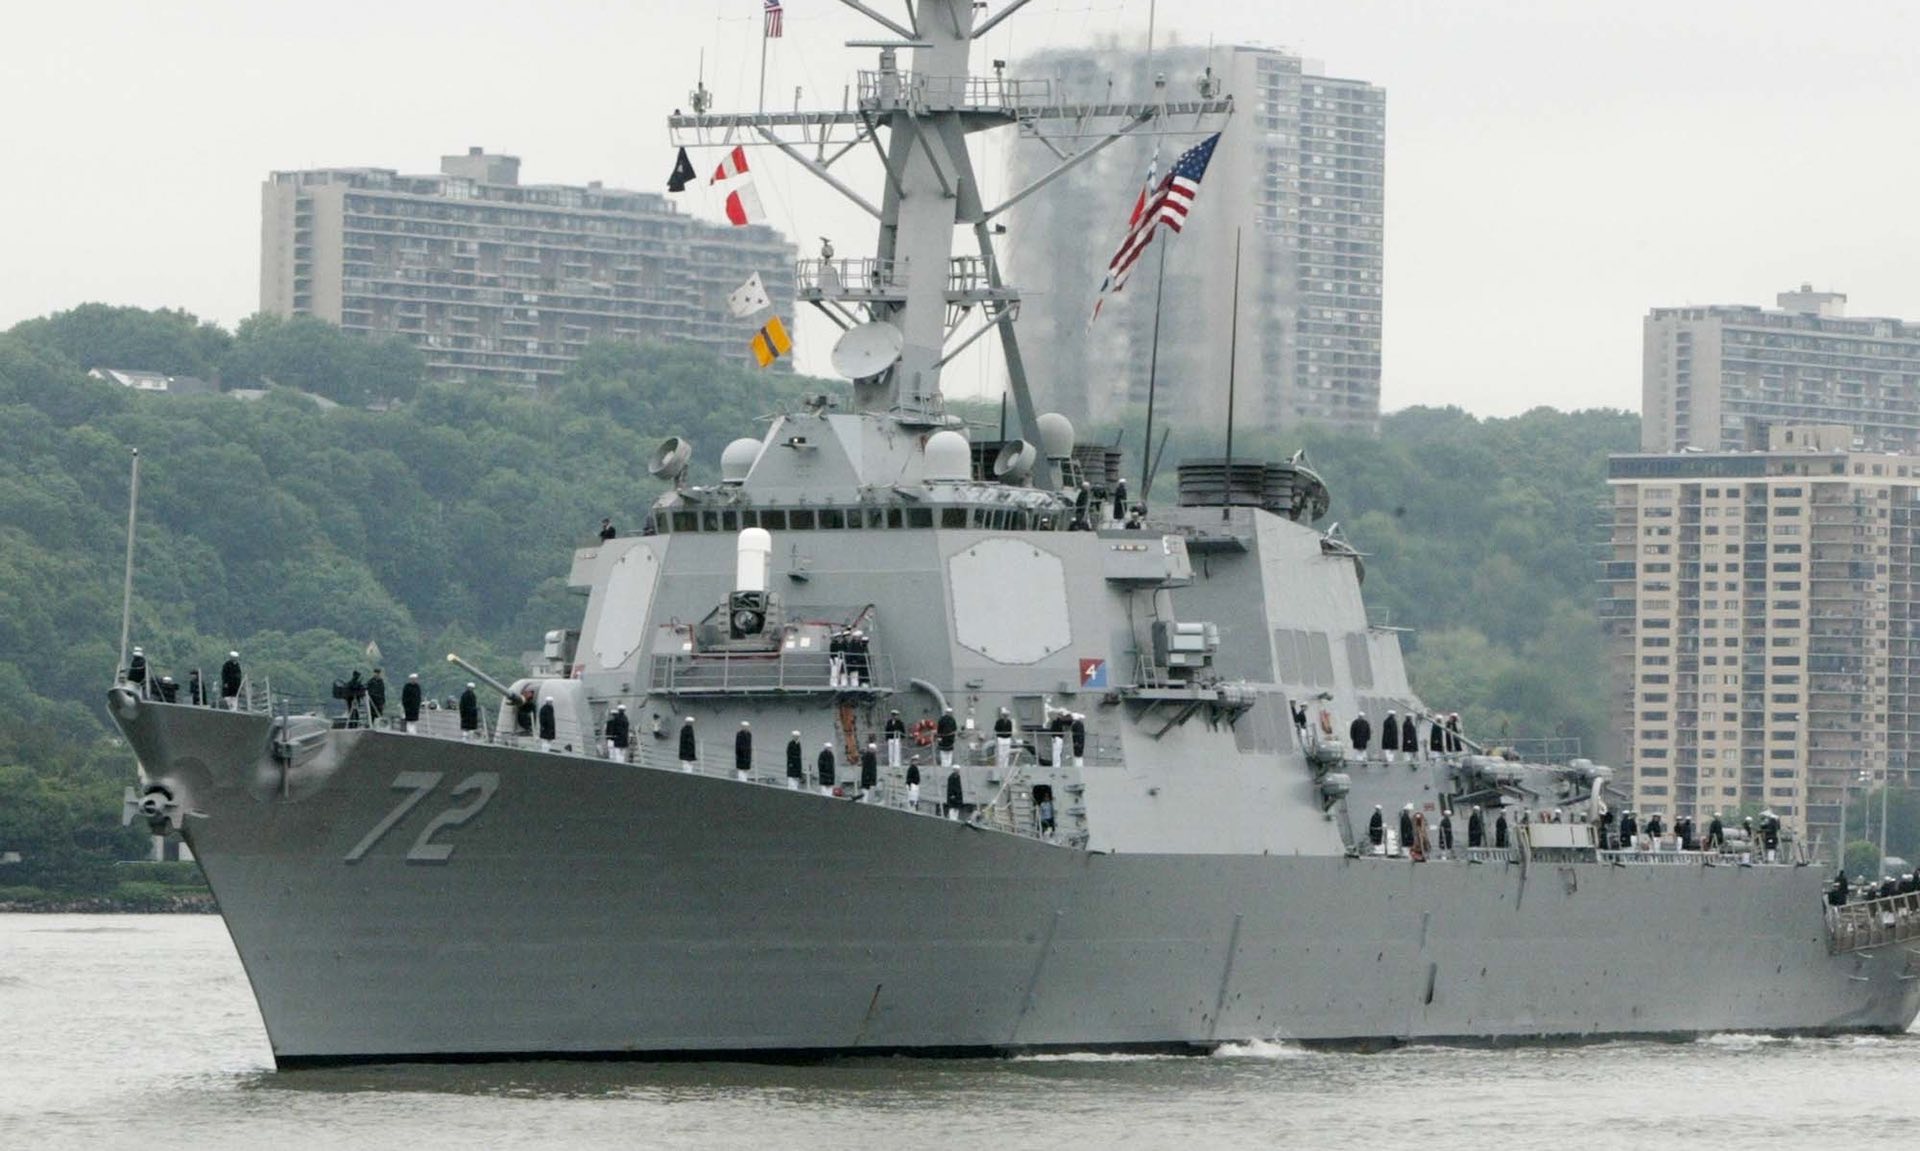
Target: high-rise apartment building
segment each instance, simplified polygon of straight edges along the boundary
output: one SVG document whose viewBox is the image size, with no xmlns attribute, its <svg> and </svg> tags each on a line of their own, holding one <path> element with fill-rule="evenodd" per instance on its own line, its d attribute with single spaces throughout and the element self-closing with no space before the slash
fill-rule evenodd
<svg viewBox="0 0 1920 1151">
<path fill-rule="evenodd" d="M 1645 318 L 1643 352 L 1643 449 L 1649 452 L 1759 450 L 1767 448 L 1769 428 L 1787 424 L 1845 424 L 1869 451 L 1920 453 L 1920 326 L 1883 318 L 1846 318 L 1846 295 L 1803 287 L 1777 295 L 1777 311 L 1748 306 L 1657 307 Z"/>
<path fill-rule="evenodd" d="M 1697 816 L 1770 807 L 1787 823 L 1810 831 L 1831 847 L 1837 840 L 1844 790 L 1857 802 L 1870 784 L 1891 778 L 1904 784 L 1920 752 L 1920 456 L 1866 452 L 1850 428 L 1775 425 L 1766 451 L 1613 456 L 1609 468 L 1613 518 L 1601 613 L 1614 656 L 1615 719 L 1627 745 L 1628 780 L 1636 810 Z"/>
<path fill-rule="evenodd" d="M 434 378 L 540 383 L 561 375 L 592 339 L 659 340 L 701 345 L 731 359 L 751 364 L 749 340 L 769 314 L 734 320 L 724 297 L 757 271 L 789 328 L 793 318 L 795 249 L 771 228 L 713 225 L 691 218 L 661 195 L 587 186 L 521 185 L 518 158 L 475 150 L 443 158 L 439 175 L 405 176 L 390 170 L 355 168 L 276 172 L 263 185 L 261 309 L 274 315 L 314 315 L 359 335 L 404 337 L 424 351 Z"/>
<path fill-rule="evenodd" d="M 1321 76 L 1298 57 L 1268 48 L 1191 48 L 1156 50 L 1151 71 L 1165 77 L 1169 99 L 1189 99 L 1203 78 L 1237 101 L 1183 234 L 1143 256 L 1123 293 L 1109 298 L 1096 325 L 1087 326 L 1107 261 L 1120 239 L 1157 144 L 1145 139 L 1117 144 L 1026 201 L 1012 213 L 1008 248 L 1011 279 L 1026 291 L 1021 332 L 1029 373 L 1048 405 L 1078 420 L 1104 421 L 1146 401 L 1156 282 L 1162 251 L 1167 255 L 1157 378 L 1160 399 L 1178 421 L 1223 425 L 1228 388 L 1236 241 L 1241 249 L 1236 415 L 1242 426 L 1277 428 L 1310 421 L 1373 431 L 1380 411 L 1385 133 L 1385 92 L 1367 82 Z M 1117 48 L 1043 53 L 1025 61 L 1022 73 L 1051 78 L 1064 99 L 1153 99 L 1155 90 L 1145 51 Z M 1028 145 L 1014 152 L 1013 186 L 1023 186 L 1051 156 Z M 1174 137 L 1159 146 L 1158 170 L 1162 175 L 1194 137 Z"/>
</svg>

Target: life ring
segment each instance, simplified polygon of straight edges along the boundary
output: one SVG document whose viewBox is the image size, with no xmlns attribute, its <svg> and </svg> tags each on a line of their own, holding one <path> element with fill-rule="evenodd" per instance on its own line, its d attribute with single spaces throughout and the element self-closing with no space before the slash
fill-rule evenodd
<svg viewBox="0 0 1920 1151">
<path fill-rule="evenodd" d="M 929 719 L 923 719 L 916 722 L 909 730 L 914 743 L 918 746 L 924 747 L 929 746 L 933 743 L 937 726 L 936 721 Z"/>
<path fill-rule="evenodd" d="M 1318 720 L 1321 731 L 1327 735 L 1332 735 L 1334 730 L 1332 715 L 1329 710 L 1322 708 L 1319 712 Z"/>
</svg>

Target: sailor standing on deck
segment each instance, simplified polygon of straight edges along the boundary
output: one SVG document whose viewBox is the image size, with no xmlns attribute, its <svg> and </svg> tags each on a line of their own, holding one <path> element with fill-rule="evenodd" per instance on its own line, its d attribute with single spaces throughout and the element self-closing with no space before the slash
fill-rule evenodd
<svg viewBox="0 0 1920 1151">
<path fill-rule="evenodd" d="M 908 791 L 909 807 L 917 810 L 919 800 L 921 780 L 921 768 L 919 758 L 916 754 L 910 761 L 907 768 L 905 780 Z"/>
<path fill-rule="evenodd" d="M 195 706 L 203 706 L 208 702 L 199 669 L 195 668 L 190 670 L 189 683 L 190 702 Z"/>
<path fill-rule="evenodd" d="M 1086 742 L 1086 730 L 1084 713 L 1074 713 L 1071 717 L 1069 728 L 1072 748 L 1073 766 L 1077 769 L 1083 768 Z"/>
<path fill-rule="evenodd" d="M 412 673 L 403 687 L 401 695 L 401 700 L 405 730 L 409 734 L 417 734 L 422 700 L 422 691 L 417 673 Z"/>
<path fill-rule="evenodd" d="M 786 771 L 787 785 L 790 790 L 799 790 L 804 779 L 803 754 L 800 731 L 793 730 L 786 751 Z"/>
<path fill-rule="evenodd" d="M 556 738 L 556 715 L 551 695 L 543 697 L 538 713 L 540 751 L 547 752 L 553 751 L 553 744 Z"/>
<path fill-rule="evenodd" d="M 1013 720 L 1008 709 L 1002 706 L 994 725 L 995 739 L 995 756 L 996 768 L 1003 773 L 1008 770 L 1010 763 L 1014 730 Z"/>
<path fill-rule="evenodd" d="M 938 763 L 943 768 L 951 768 L 953 764 L 953 755 L 957 730 L 957 724 L 951 706 L 944 708 L 936 727 Z"/>
<path fill-rule="evenodd" d="M 1401 719 L 1400 749 L 1404 751 L 1410 764 L 1415 763 L 1419 758 L 1418 730 L 1414 714 L 1410 712 Z"/>
<path fill-rule="evenodd" d="M 948 819 L 958 821 L 964 805 L 964 793 L 961 773 L 956 769 L 949 773 L 946 784 L 946 799 L 945 812 Z"/>
<path fill-rule="evenodd" d="M 1354 751 L 1358 753 L 1360 758 L 1365 759 L 1372 733 L 1371 724 L 1366 718 L 1365 712 L 1357 712 L 1349 728 L 1350 741 Z"/>
<path fill-rule="evenodd" d="M 687 715 L 679 732 L 678 747 L 678 757 L 683 773 L 695 773 L 698 758 L 698 751 L 694 731 L 694 718 Z"/>
<path fill-rule="evenodd" d="M 752 735 L 749 721 L 741 720 L 740 729 L 736 733 L 734 747 L 734 759 L 735 777 L 737 781 L 746 782 L 750 777 L 752 761 Z"/>
<path fill-rule="evenodd" d="M 1453 823 L 1453 814 L 1451 809 L 1442 809 L 1438 816 L 1438 844 L 1444 858 L 1450 858 L 1455 844 L 1455 839 Z"/>
<path fill-rule="evenodd" d="M 1452 754 L 1457 754 L 1463 751 L 1459 713 L 1454 712 L 1449 714 L 1445 724 L 1447 751 Z"/>
<path fill-rule="evenodd" d="M 221 692 L 223 705 L 228 711 L 237 710 L 238 700 L 242 685 L 243 677 L 237 650 L 230 650 L 228 656 L 221 669 Z"/>
<path fill-rule="evenodd" d="M 1760 833 L 1765 852 L 1765 858 L 1768 863 L 1776 862 L 1776 858 L 1780 835 L 1780 821 L 1771 808 L 1763 811 L 1760 823 Z"/>
<path fill-rule="evenodd" d="M 1368 836 L 1370 844 L 1375 854 L 1381 853 L 1384 846 L 1384 818 L 1382 806 L 1376 803 L 1368 825 Z"/>
<path fill-rule="evenodd" d="M 631 739 L 630 721 L 626 711 L 626 705 L 622 704 L 617 706 L 606 722 L 605 731 L 609 749 L 609 758 L 613 763 L 627 763 L 628 751 Z"/>
<path fill-rule="evenodd" d="M 1443 757 L 1446 744 L 1446 735 L 1442 719 L 1436 714 L 1429 720 L 1428 739 L 1428 759 L 1439 759 Z"/>
<path fill-rule="evenodd" d="M 836 775 L 836 763 L 831 741 L 825 741 L 817 758 L 816 770 L 820 794 L 828 797 L 833 794 Z"/>
<path fill-rule="evenodd" d="M 893 709 L 884 727 L 887 749 L 888 767 L 895 772 L 902 766 L 902 757 L 907 728 L 898 710 Z"/>
<path fill-rule="evenodd" d="M 1407 803 L 1400 814 L 1398 831 L 1400 849 L 1404 852 L 1410 852 L 1414 840 L 1415 830 L 1412 803 Z"/>
<path fill-rule="evenodd" d="M 133 646 L 127 672 L 127 681 L 133 685 L 141 698 L 148 698 L 148 664 L 141 646 Z"/>
<path fill-rule="evenodd" d="M 1485 829 L 1483 815 L 1479 805 L 1474 805 L 1471 810 L 1468 822 L 1467 831 L 1468 845 L 1470 849 L 1484 847 Z"/>
<path fill-rule="evenodd" d="M 876 743 L 870 740 L 862 754 L 860 764 L 859 797 L 862 802 L 872 802 L 877 789 L 878 775 L 878 751 Z"/>
<path fill-rule="evenodd" d="M 1381 735 L 1381 745 L 1386 763 L 1390 766 L 1394 763 L 1399 744 L 1400 726 L 1395 711 L 1388 709 L 1383 720 Z"/>
<path fill-rule="evenodd" d="M 1494 848 L 1503 849 L 1509 847 L 1509 831 L 1507 819 L 1503 809 L 1497 816 L 1494 834 Z"/>
<path fill-rule="evenodd" d="M 1049 737 L 1050 765 L 1055 767 L 1064 766 L 1067 746 L 1068 732 L 1071 721 L 1069 714 L 1064 708 L 1054 713 L 1048 725 Z"/>
<path fill-rule="evenodd" d="M 479 726 L 479 711 L 474 682 L 468 682 L 458 702 L 459 720 L 463 739 L 469 742 L 476 740 Z"/>
<path fill-rule="evenodd" d="M 382 668 L 376 667 L 366 684 L 366 688 L 370 721 L 377 721 L 384 717 L 384 711 L 386 703 L 386 685 Z"/>
</svg>

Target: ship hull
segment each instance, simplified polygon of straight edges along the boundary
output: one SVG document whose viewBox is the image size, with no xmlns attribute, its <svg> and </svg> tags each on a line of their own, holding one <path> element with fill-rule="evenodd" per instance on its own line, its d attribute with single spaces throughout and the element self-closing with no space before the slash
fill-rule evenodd
<svg viewBox="0 0 1920 1151">
<path fill-rule="evenodd" d="M 183 792 L 184 831 L 221 906 L 281 1065 L 367 1060 L 549 1056 L 803 1056 L 853 1052 L 964 1053 L 1053 1049 L 1188 1049 L 1253 1038 L 1364 1046 L 1409 1041 L 1576 1039 L 1739 1030 L 1816 1033 L 1905 1030 L 1920 1004 L 1904 948 L 1831 956 L 1813 868 L 1427 863 L 1336 857 L 1090 853 L 886 807 L 604 760 L 377 732 L 336 733 L 325 767 L 289 778 L 275 762 L 266 718 L 148 705 L 123 722 L 148 778 Z"/>
</svg>

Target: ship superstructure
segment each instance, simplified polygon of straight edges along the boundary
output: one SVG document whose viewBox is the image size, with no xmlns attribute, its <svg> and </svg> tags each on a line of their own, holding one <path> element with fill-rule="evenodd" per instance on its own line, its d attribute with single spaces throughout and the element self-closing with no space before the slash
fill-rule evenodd
<svg viewBox="0 0 1920 1151">
<path fill-rule="evenodd" d="M 245 703 L 231 710 L 156 702 L 123 681 L 110 706 L 142 762 L 130 810 L 187 838 L 220 902 L 281 1064 L 392 1058 L 1205 1047 L 1250 1037 L 1355 1043 L 1747 1030 L 1903 1030 L 1920 1004 L 1908 951 L 1832 930 L 1803 847 L 1602 839 L 1606 768 L 1522 764 L 1463 739 L 1430 749 L 1436 716 L 1409 688 L 1396 633 L 1367 622 L 1361 555 L 1323 521 L 1331 497 L 1308 463 L 1190 462 L 1167 506 L 1136 507 L 1123 494 L 1117 456 L 1031 404 L 1014 331 L 1019 294 L 999 279 L 992 220 L 1047 180 L 985 204 L 964 141 L 995 126 L 1041 136 L 1071 165 L 1125 132 L 1204 126 L 1228 101 L 1073 106 L 1044 84 L 967 75 L 967 45 L 1025 1 L 983 19 L 968 0 L 914 0 L 903 24 L 850 2 L 892 32 L 847 112 L 675 116 L 671 128 L 688 145 L 768 144 L 872 211 L 880 227 L 874 257 L 801 262 L 802 296 L 844 324 L 851 403 L 820 398 L 723 447 L 717 484 L 688 481 L 693 446 L 674 438 L 656 450 L 655 473 L 673 482 L 641 532 L 577 550 L 569 581 L 587 597 L 578 627 L 556 626 L 526 676 L 490 684 L 491 716 L 467 730 L 454 712 L 427 712 L 412 731 Z M 1018 436 L 985 443 L 944 408 L 939 370 L 963 344 L 990 336 L 1005 350 Z M 1410 716 L 1421 751 L 1354 751 L 1349 723 Z M 878 147 L 886 162 L 878 204 L 839 181 L 833 160 Z M 1456 843 L 1369 834 L 1373 808 L 1425 824 L 1456 823 Z M 1469 844 L 1465 824 L 1478 808 L 1489 836 Z"/>
</svg>

